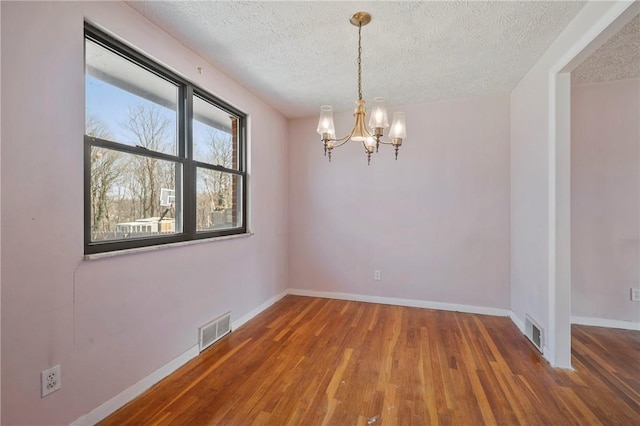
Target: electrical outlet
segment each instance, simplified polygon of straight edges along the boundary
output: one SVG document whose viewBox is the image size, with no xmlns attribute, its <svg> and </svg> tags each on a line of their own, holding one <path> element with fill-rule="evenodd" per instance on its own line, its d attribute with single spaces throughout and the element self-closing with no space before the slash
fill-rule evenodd
<svg viewBox="0 0 640 426">
<path fill-rule="evenodd" d="M 49 369 L 41 372 L 41 386 L 42 398 L 57 390 L 61 388 L 61 368 L 59 364 Z"/>
<path fill-rule="evenodd" d="M 374 280 L 380 281 L 381 279 L 381 271 L 379 270 L 374 270 Z"/>
<path fill-rule="evenodd" d="M 634 301 L 640 301 L 640 288 L 631 288 L 631 300 Z"/>
</svg>

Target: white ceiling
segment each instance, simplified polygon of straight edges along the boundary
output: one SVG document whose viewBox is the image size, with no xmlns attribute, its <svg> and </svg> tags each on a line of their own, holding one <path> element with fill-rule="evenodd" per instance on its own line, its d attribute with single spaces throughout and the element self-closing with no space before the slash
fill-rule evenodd
<svg viewBox="0 0 640 426">
<path fill-rule="evenodd" d="M 573 84 L 578 85 L 633 78 L 640 78 L 640 14 L 627 24 L 617 33 L 607 41 L 574 70 L 571 75 Z"/>
<path fill-rule="evenodd" d="M 320 105 L 331 104 L 337 110 L 352 110 L 357 94 L 356 56 L 357 52 L 357 29 L 348 22 L 355 11 L 368 11 L 373 21 L 362 29 L 363 98 L 371 100 L 375 96 L 385 96 L 391 105 L 510 92 L 524 75 L 582 7 L 585 3 L 560 1 L 492 2 L 228 2 L 132 1 L 128 3 L 188 47 L 234 78 L 288 117 L 311 116 L 317 114 Z"/>
</svg>

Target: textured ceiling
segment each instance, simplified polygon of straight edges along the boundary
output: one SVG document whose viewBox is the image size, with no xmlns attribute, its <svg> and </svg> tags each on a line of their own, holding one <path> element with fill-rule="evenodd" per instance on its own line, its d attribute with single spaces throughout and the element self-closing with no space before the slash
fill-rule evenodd
<svg viewBox="0 0 640 426">
<path fill-rule="evenodd" d="M 599 48 L 572 72 L 572 83 L 577 85 L 633 78 L 640 78 L 640 15 L 638 15 Z"/>
<path fill-rule="evenodd" d="M 315 115 L 322 104 L 331 104 L 337 111 L 352 109 L 357 95 L 356 75 L 357 29 L 348 22 L 353 13 L 363 10 L 372 14 L 372 22 L 362 29 L 363 98 L 370 100 L 377 95 L 386 97 L 390 105 L 510 92 L 541 55 L 583 6 L 584 2 L 542 1 L 519 2 L 187 2 L 136 1 L 128 3 L 188 47 L 237 80 L 288 117 Z"/>
</svg>

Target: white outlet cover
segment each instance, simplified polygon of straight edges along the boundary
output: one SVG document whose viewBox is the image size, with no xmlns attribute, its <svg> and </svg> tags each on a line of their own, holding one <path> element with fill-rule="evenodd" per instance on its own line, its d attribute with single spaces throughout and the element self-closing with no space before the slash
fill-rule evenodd
<svg viewBox="0 0 640 426">
<path fill-rule="evenodd" d="M 59 364 L 49 369 L 41 372 L 41 392 L 42 398 L 57 390 L 61 389 L 61 368 Z"/>
<path fill-rule="evenodd" d="M 634 301 L 640 301 L 640 288 L 631 288 L 631 300 Z"/>
</svg>

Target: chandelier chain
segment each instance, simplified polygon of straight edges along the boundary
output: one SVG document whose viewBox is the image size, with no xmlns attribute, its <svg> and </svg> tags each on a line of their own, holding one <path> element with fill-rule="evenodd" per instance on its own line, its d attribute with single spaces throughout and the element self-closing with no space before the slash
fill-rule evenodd
<svg viewBox="0 0 640 426">
<path fill-rule="evenodd" d="M 361 35 L 362 23 L 359 23 L 358 28 L 358 62 L 357 60 L 358 66 L 358 92 L 359 100 L 362 100 L 362 96 L 361 81 L 362 78 L 361 73 L 361 56 L 362 52 L 361 41 Z"/>
</svg>

